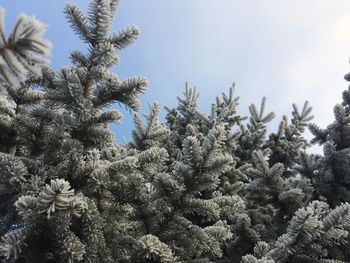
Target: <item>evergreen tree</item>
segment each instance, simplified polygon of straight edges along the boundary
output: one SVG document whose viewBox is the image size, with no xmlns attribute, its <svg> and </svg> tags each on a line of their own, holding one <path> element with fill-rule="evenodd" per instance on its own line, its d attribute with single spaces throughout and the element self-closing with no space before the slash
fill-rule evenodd
<svg viewBox="0 0 350 263">
<path fill-rule="evenodd" d="M 79 37 L 90 45 L 87 55 L 75 50 L 71 54 L 72 66 L 60 69 L 57 74 L 45 67 L 41 68 L 42 75 L 28 82 L 27 94 L 15 86 L 10 86 L 9 93 L 16 104 L 1 108 L 2 115 L 9 118 L 2 118 L 4 128 L 11 127 L 11 117 L 22 122 L 13 124 L 13 128 L 22 133 L 12 146 L 2 146 L 1 167 L 4 192 L 15 197 L 7 200 L 17 211 L 19 218 L 8 228 L 7 220 L 2 224 L 3 232 L 1 250 L 3 257 L 8 260 L 23 259 L 27 262 L 113 262 L 109 244 L 106 241 L 104 214 L 112 203 L 108 191 L 101 191 L 109 175 L 105 171 L 109 161 L 105 156 L 119 149 L 115 147 L 114 136 L 108 129 L 108 123 L 119 122 L 120 116 L 116 110 L 105 110 L 111 103 L 118 102 L 133 110 L 139 110 L 138 96 L 145 90 L 147 83 L 144 78 L 137 77 L 121 80 L 108 69 L 119 62 L 115 51 L 125 48 L 136 39 L 139 32 L 136 27 L 130 27 L 110 36 L 108 32 L 119 1 L 93 0 L 90 4 L 87 18 L 75 5 L 67 5 L 65 13 L 68 20 Z M 35 23 L 25 23 L 20 20 L 13 36 L 3 50 L 5 59 L 8 53 L 6 48 L 18 43 L 20 48 L 11 50 L 21 62 L 33 52 L 40 53 L 41 41 L 41 28 Z M 15 58 L 9 57 L 5 65 L 18 73 L 16 77 L 23 77 L 23 73 L 12 66 L 17 64 Z M 34 83 L 39 85 L 39 91 L 32 91 Z M 4 73 L 5 80 L 12 80 Z M 23 107 L 28 103 L 32 103 L 31 107 Z M 29 56 L 36 63 L 35 57 Z M 4 218 L 11 217 L 6 214 Z M 18 199 L 13 203 L 14 198 Z"/>
<path fill-rule="evenodd" d="M 277 133 L 267 136 L 266 124 L 274 117 L 273 113 L 265 113 L 265 98 L 263 98 L 260 110 L 254 104 L 249 107 L 251 115 L 247 124 L 243 122 L 246 118 L 237 114 L 238 97 L 233 97 L 233 86 L 228 95 L 223 94 L 222 102 L 218 97 L 212 108 L 211 114 L 207 117 L 198 111 L 198 95 L 195 89 L 190 89 L 186 84 L 185 99 L 179 98 L 179 105 L 176 109 L 168 110 L 167 120 L 170 131 L 172 144 L 169 152 L 177 154 L 175 149 L 181 148 L 187 137 L 197 133 L 201 137 L 210 132 L 210 127 L 217 125 L 225 130 L 224 141 L 216 141 L 222 145 L 223 152 L 234 159 L 229 169 L 221 174 L 217 183 L 219 187 L 215 187 L 213 191 L 201 191 L 201 197 L 207 198 L 217 194 L 227 199 L 238 195 L 243 202 L 245 208 L 225 219 L 231 227 L 233 237 L 224 248 L 226 258 L 239 258 L 246 253 L 253 250 L 254 245 L 261 240 L 272 242 L 286 230 L 288 222 L 296 210 L 304 206 L 311 198 L 313 190 L 310 182 L 307 178 L 298 176 L 294 167 L 298 160 L 298 151 L 305 148 L 309 145 L 302 135 L 305 127 L 312 118 L 310 115 L 311 109 L 306 102 L 301 113 L 294 104 L 293 108 L 291 124 L 288 124 L 286 115 L 282 120 Z"/>
<path fill-rule="evenodd" d="M 265 102 L 264 98 L 259 113 L 253 104 L 250 108 L 251 114 L 250 123 L 255 125 L 248 125 L 247 131 L 243 134 L 249 138 L 259 138 L 260 144 L 249 148 L 252 152 L 251 159 L 254 168 L 248 171 L 251 179 L 248 183 L 246 189 L 246 198 L 249 203 L 250 212 L 252 217 L 264 230 L 264 235 L 275 237 L 283 232 L 287 223 L 291 218 L 295 211 L 311 200 L 313 189 L 309 179 L 296 173 L 298 172 L 294 168 L 298 161 L 298 153 L 310 145 L 302 135 L 304 128 L 312 118 L 310 115 L 311 109 L 306 101 L 300 114 L 295 104 L 293 107 L 291 124 L 290 125 L 285 115 L 281 121 L 277 132 L 270 134 L 268 139 L 265 139 L 266 129 L 265 124 L 272 114 L 263 115 Z M 246 137 L 242 144 L 246 146 Z M 255 140 L 247 140 L 250 142 Z M 264 229 L 268 225 L 268 229 Z"/>
<path fill-rule="evenodd" d="M 224 154 L 222 145 L 225 139 L 225 129 L 221 126 L 212 128 L 206 136 L 195 131 L 195 126 L 192 131 L 190 124 L 188 128 L 191 133 L 176 142 L 181 142 L 182 147 L 175 152 L 171 151 L 176 147 L 173 142 L 169 142 L 176 131 L 171 130 L 157 121 L 158 107 L 155 103 L 151 108 L 151 114 L 147 117 L 147 125 L 143 126 L 139 117 L 135 116 L 135 123 L 137 128 L 133 133 L 134 141 L 130 145 L 137 149 L 140 155 L 153 149 L 154 153 L 164 151 L 161 155 L 165 157 L 163 165 L 159 166 L 157 170 L 150 170 L 143 168 L 143 177 L 152 190 L 141 204 L 144 227 L 137 232 L 155 236 L 169 248 L 178 260 L 186 262 L 208 262 L 222 256 L 222 247 L 225 241 L 232 236 L 226 218 L 244 210 L 244 203 L 238 195 L 227 197 L 213 194 L 218 187 L 220 175 L 224 173 L 229 169 L 233 158 Z M 161 164 L 159 156 L 155 161 Z M 168 262 L 160 260 L 158 255 L 158 262 Z M 143 262 L 141 258 L 135 262 Z M 193 92 L 188 89 L 188 93 Z M 174 158 L 169 158 L 172 154 Z M 142 254 L 147 254 L 145 250 Z"/>
<path fill-rule="evenodd" d="M 298 210 L 290 222 L 286 233 L 281 236 L 273 243 L 272 248 L 267 242 L 258 242 L 254 248 L 254 255 L 247 255 L 242 258 L 242 263 L 263 263 L 286 262 L 299 262 L 303 263 L 311 262 L 315 263 L 322 262 L 341 263 L 348 262 L 350 256 L 348 251 L 349 241 L 349 235 L 350 205 L 346 203 L 341 204 L 332 210 L 327 203 L 320 201 L 313 201 L 306 207 Z"/>
<path fill-rule="evenodd" d="M 321 129 L 315 124 L 310 125 L 309 128 L 315 137 L 310 141 L 313 143 L 317 143 L 323 146 L 323 156 L 316 154 L 309 155 L 305 153 L 300 153 L 300 165 L 299 167 L 300 173 L 311 178 L 315 188 L 315 193 L 317 198 L 324 198 L 333 208 L 343 202 L 350 202 L 350 176 L 349 163 L 350 159 L 349 155 L 350 147 L 349 141 L 350 131 L 350 89 L 343 91 L 343 102 L 334 106 L 334 114 L 335 118 L 334 122 L 325 129 Z M 346 80 L 350 81 L 349 74 L 345 75 Z"/>
<path fill-rule="evenodd" d="M 13 29 L 7 38 L 4 29 L 4 9 L 0 9 L 0 16 L 1 20 L 0 27 L 0 97 L 0 176 L 0 235 L 2 236 L 10 229 L 16 226 L 19 219 L 13 204 L 19 196 L 19 188 L 28 172 L 28 168 L 23 161 L 31 161 L 27 159 L 22 160 L 22 157 L 26 156 L 29 149 L 29 145 L 33 140 L 33 126 L 31 126 L 29 108 L 33 105 L 37 104 L 43 97 L 42 93 L 34 89 L 38 79 L 41 77 L 41 66 L 48 62 L 47 56 L 50 51 L 50 43 L 42 37 L 46 27 L 37 20 L 23 14 L 18 17 Z M 15 155 L 21 158 L 14 158 Z"/>
</svg>

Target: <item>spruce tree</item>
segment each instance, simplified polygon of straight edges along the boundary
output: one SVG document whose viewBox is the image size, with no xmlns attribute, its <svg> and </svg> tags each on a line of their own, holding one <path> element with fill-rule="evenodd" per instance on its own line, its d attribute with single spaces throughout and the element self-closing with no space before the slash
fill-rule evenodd
<svg viewBox="0 0 350 263">
<path fill-rule="evenodd" d="M 309 197 L 306 206 L 299 208 L 289 222 L 284 234 L 280 235 L 275 241 L 267 242 L 258 242 L 254 248 L 254 252 L 241 258 L 243 263 L 306 262 L 349 262 L 350 255 L 349 250 L 349 222 L 350 218 L 349 209 L 349 186 L 347 182 L 348 166 L 348 139 L 347 135 L 349 114 L 349 91 L 345 90 L 343 94 L 343 103 L 335 105 L 334 109 L 335 121 L 325 129 L 321 129 L 315 124 L 309 124 L 308 127 L 315 137 L 310 142 L 323 145 L 323 155 L 317 154 L 308 154 L 300 148 L 298 159 L 293 153 L 294 165 L 290 168 L 297 174 L 298 178 L 305 178 L 303 184 L 297 183 L 300 187 L 310 180 L 315 191 L 308 191 Z M 348 73 L 344 79 L 350 80 Z M 308 112 L 305 106 L 302 112 Z M 302 137 L 298 141 L 303 142 Z M 302 122 L 298 121 L 299 127 Z M 277 220 L 274 224 L 279 225 Z M 297 200 L 295 195 L 293 199 Z M 302 127 L 306 126 L 306 122 Z"/>
<path fill-rule="evenodd" d="M 20 138 L 15 138 L 15 145 L 4 145 L 1 155 L 2 187 L 5 193 L 13 196 L 7 205 L 15 206 L 19 218 L 8 228 L 7 220 L 3 225 L 1 252 L 3 257 L 8 260 L 24 260 L 28 262 L 113 262 L 111 248 L 106 241 L 104 214 L 111 203 L 109 191 L 101 191 L 109 175 L 105 171 L 109 162 L 108 155 L 118 151 L 112 134 L 108 129 L 108 123 L 119 122 L 120 116 L 116 110 L 107 110 L 107 106 L 117 101 L 132 110 L 139 110 L 138 96 L 146 89 L 147 81 L 141 77 L 133 77 L 122 81 L 108 69 L 118 63 L 117 51 L 126 47 L 136 39 L 139 33 L 137 27 L 129 27 L 113 35 L 107 34 L 119 2 L 114 0 L 92 0 L 89 6 L 88 16 L 84 16 L 75 5 L 67 5 L 65 15 L 76 33 L 90 46 L 86 55 L 76 50 L 71 53 L 72 65 L 61 69 L 56 73 L 48 68 L 41 67 L 41 73 L 34 79 L 27 77 L 29 81 L 26 94 L 20 88 L 10 84 L 8 89 L 10 97 L 16 104 L 11 104 L 6 108 L 2 107 L 3 125 L 6 129 L 12 127 L 21 134 Z M 41 39 L 41 27 L 34 23 L 24 23 L 19 20 L 16 29 L 25 40 L 17 40 L 18 34 L 13 33 L 2 49 L 7 67 L 17 73 L 15 77 L 23 77 L 23 73 L 12 65 L 21 66 L 14 58 L 24 63 L 24 54 L 36 62 L 30 52 L 44 54 L 39 48 L 45 44 Z M 17 55 L 8 58 L 8 47 Z M 13 116 L 21 122 L 12 124 L 10 120 Z M 3 76 L 6 81 L 12 80 L 4 72 Z M 20 48 L 12 49 L 17 42 Z M 32 91 L 36 84 L 39 90 Z M 25 107 L 26 103 L 31 103 L 31 107 Z M 12 217 L 5 213 L 4 218 Z"/>
<path fill-rule="evenodd" d="M 242 257 L 242 263 L 265 263 L 286 262 L 319 263 L 323 262 L 338 263 L 343 263 L 348 262 L 350 256 L 348 251 L 349 243 L 349 235 L 350 205 L 346 203 L 341 204 L 332 210 L 327 203 L 320 201 L 313 201 L 308 206 L 298 209 L 289 224 L 286 233 L 280 236 L 276 241 L 269 244 L 266 242 L 258 242 L 254 248 L 254 255 L 250 254 Z"/>
<path fill-rule="evenodd" d="M 222 126 L 214 127 L 210 129 L 207 135 L 195 131 L 196 127 L 189 125 L 188 130 L 189 134 L 176 141 L 181 143 L 181 149 L 177 148 L 171 139 L 178 131 L 173 131 L 164 125 L 160 125 L 157 119 L 159 108 L 155 103 L 151 108 L 151 112 L 147 119 L 147 124 L 143 126 L 140 118 L 135 116 L 136 129 L 133 133 L 134 141 L 129 145 L 135 149 L 140 156 L 151 150 L 155 153 L 163 151 L 163 165 L 159 156 L 156 160 L 159 168 L 150 170 L 145 167 L 138 172 L 143 174 L 144 185 L 148 185 L 150 190 L 139 197 L 143 199 L 138 205 L 142 212 L 143 227 L 137 232 L 145 235 L 139 239 L 144 243 L 151 237 L 164 243 L 164 256 L 155 254 L 144 245 L 140 248 L 137 244 L 137 254 L 152 255 L 154 262 L 174 262 L 169 259 L 162 259 L 162 257 L 169 258 L 169 250 L 174 256 L 172 260 L 178 260 L 186 262 L 209 262 L 218 258 L 222 257 L 222 247 L 225 241 L 231 238 L 232 234 L 227 223 L 227 217 L 241 212 L 244 208 L 244 203 L 238 195 L 227 197 L 212 194 L 218 187 L 219 177 L 229 169 L 233 158 L 224 154 L 222 145 L 225 140 L 225 131 Z M 186 94 L 191 94 L 193 90 L 187 89 Z M 144 262 L 141 258 L 134 262 Z"/>
<path fill-rule="evenodd" d="M 273 112 L 264 114 L 266 101 L 264 97 L 260 109 L 253 105 L 249 107 L 251 115 L 248 123 L 244 123 L 245 117 L 240 116 L 236 110 L 239 98 L 234 96 L 234 87 L 232 87 L 227 95 L 223 93 L 222 100 L 218 97 L 212 107 L 210 115 L 206 116 L 198 111 L 198 93 L 186 85 L 185 99 L 179 98 L 179 105 L 176 109 L 168 110 L 167 120 L 171 135 L 170 153 L 176 153 L 175 149 L 181 148 L 188 137 L 197 134 L 201 137 L 210 133 L 210 127 L 220 126 L 225 132 L 215 140 L 221 144 L 222 149 L 225 154 L 233 158 L 229 169 L 222 172 L 218 178 L 218 187 L 208 190 L 201 191 L 200 196 L 204 199 L 219 195 L 222 199 L 241 198 L 242 209 L 225 218 L 231 228 L 232 238 L 223 246 L 224 252 L 224 258 L 231 258 L 229 262 L 235 262 L 245 254 L 253 250 L 254 245 L 261 240 L 272 242 L 287 229 L 288 222 L 293 216 L 295 211 L 305 205 L 311 198 L 313 189 L 309 180 L 305 177 L 297 176 L 297 172 L 294 167 L 298 160 L 298 151 L 305 148 L 309 145 L 302 135 L 305 127 L 312 118 L 310 108 L 306 102 L 301 113 L 294 104 L 290 125 L 285 115 L 282 120 L 277 132 L 267 136 L 266 124 L 274 118 Z"/>
<path fill-rule="evenodd" d="M 300 155 L 300 164 L 299 168 L 301 173 L 309 177 L 312 181 L 316 190 L 315 194 L 317 198 L 324 198 L 333 208 L 343 202 L 350 202 L 350 185 L 349 154 L 350 146 L 349 142 L 350 130 L 350 89 L 343 91 L 343 102 L 334 106 L 334 114 L 335 118 L 334 122 L 329 125 L 324 129 L 319 128 L 316 124 L 309 125 L 309 129 L 315 137 L 310 141 L 323 146 L 323 155 L 315 154 L 307 154 L 302 152 Z M 349 73 L 345 77 L 346 81 L 350 81 Z"/>
</svg>

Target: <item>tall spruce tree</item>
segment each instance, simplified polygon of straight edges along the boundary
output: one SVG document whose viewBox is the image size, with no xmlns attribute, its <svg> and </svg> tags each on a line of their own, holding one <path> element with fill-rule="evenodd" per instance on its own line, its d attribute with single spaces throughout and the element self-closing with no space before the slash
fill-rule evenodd
<svg viewBox="0 0 350 263">
<path fill-rule="evenodd" d="M 107 177 L 106 168 L 109 161 L 107 157 L 117 151 L 113 135 L 108 129 L 108 123 L 119 122 L 120 116 L 116 110 L 105 110 L 111 103 L 118 102 L 133 110 L 139 110 L 138 96 L 146 89 L 147 81 L 141 77 L 133 77 L 122 81 L 108 69 L 118 63 L 117 51 L 126 47 L 136 39 L 139 33 L 137 27 L 129 27 L 113 35 L 107 34 L 118 5 L 117 0 L 94 0 L 90 3 L 87 18 L 75 5 L 67 5 L 65 15 L 76 33 L 90 46 L 86 55 L 77 50 L 71 53 L 72 65 L 61 69 L 57 73 L 45 67 L 41 67 L 41 75 L 24 83 L 30 86 L 23 90 L 13 85 L 6 85 L 11 102 L 1 108 L 2 126 L 15 129 L 20 134 L 10 135 L 14 141 L 13 145 L 2 145 L 1 164 L 3 192 L 14 197 L 6 200 L 16 208 L 18 215 L 9 228 L 6 220 L 2 220 L 2 231 L 1 253 L 5 260 L 32 262 L 113 262 L 111 248 L 106 241 L 105 221 L 103 215 L 112 201 L 104 202 L 110 192 L 102 190 Z M 9 68 L 13 74 L 3 73 L 4 80 L 10 81 L 12 75 L 20 79 L 26 73 L 19 70 L 26 63 L 25 58 L 30 58 L 30 62 L 36 62 L 35 57 L 30 54 L 45 54 L 45 43 L 41 38 L 41 27 L 36 23 L 19 19 L 17 26 L 6 43 L 3 38 L 4 73 Z M 33 91 L 33 84 L 39 85 L 39 91 Z M 29 64 L 28 68 L 32 71 L 35 65 Z M 5 214 L 3 218 L 14 218 Z M 24 107 L 30 102 L 31 107 Z"/>
</svg>

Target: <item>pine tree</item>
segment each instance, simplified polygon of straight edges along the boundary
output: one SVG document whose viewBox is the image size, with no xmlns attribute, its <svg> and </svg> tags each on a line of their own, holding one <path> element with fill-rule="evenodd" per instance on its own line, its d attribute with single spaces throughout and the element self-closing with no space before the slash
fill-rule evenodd
<svg viewBox="0 0 350 263">
<path fill-rule="evenodd" d="M 242 263 L 304 262 L 333 262 L 339 263 L 348 262 L 349 256 L 348 248 L 349 244 L 349 235 L 350 205 L 346 203 L 341 204 L 332 210 L 327 203 L 320 201 L 313 201 L 306 207 L 298 210 L 290 222 L 286 233 L 281 236 L 273 243 L 272 248 L 267 242 L 258 242 L 254 249 L 254 255 L 247 255 L 242 258 Z"/>
<path fill-rule="evenodd" d="M 147 125 L 143 126 L 139 117 L 135 117 L 135 122 L 137 129 L 133 132 L 134 142 L 130 143 L 143 154 L 152 149 L 155 152 L 166 151 L 161 155 L 166 157 L 164 164 L 157 169 L 159 171 L 143 169 L 144 177 L 153 190 L 148 196 L 148 201 L 143 200 L 141 205 L 146 228 L 137 232 L 155 236 L 160 240 L 177 256 L 177 260 L 188 262 L 208 262 L 222 256 L 222 246 L 226 240 L 232 237 L 226 220 L 228 216 L 241 212 L 244 208 L 243 202 L 238 195 L 232 196 L 230 198 L 212 194 L 218 185 L 220 175 L 229 169 L 232 159 L 222 152 L 222 143 L 225 138 L 224 130 L 221 126 L 212 128 L 206 136 L 195 131 L 180 139 L 182 145 L 181 150 L 173 151 L 175 145 L 171 140 L 178 130 L 173 131 L 167 127 L 159 124 L 157 117 L 159 108 L 155 103 L 151 108 L 151 114 L 147 117 Z M 158 157 L 156 162 L 161 163 Z M 135 262 L 141 262 L 140 258 Z M 193 92 L 188 89 L 188 93 Z"/>
<path fill-rule="evenodd" d="M 343 91 L 343 104 L 338 104 L 334 107 L 335 121 L 325 129 L 321 129 L 315 124 L 310 124 L 309 128 L 315 137 L 310 142 L 323 145 L 324 155 L 314 154 L 308 154 L 300 147 L 298 159 L 294 153 L 292 169 L 293 173 L 297 173 L 298 178 L 304 178 L 304 182 L 298 182 L 299 187 L 305 186 L 309 178 L 314 189 L 313 193 L 309 184 L 309 204 L 304 207 L 300 206 L 288 223 L 288 227 L 283 234 L 274 241 L 267 242 L 263 241 L 256 244 L 254 248 L 254 252 L 241 258 L 243 263 L 304 262 L 348 262 L 350 257 L 349 250 L 349 203 L 342 203 L 349 200 L 349 186 L 346 180 L 347 176 L 348 150 L 347 133 L 348 118 L 349 113 L 347 99 L 349 91 Z M 302 113 L 292 115 L 302 117 L 308 110 L 304 107 Z M 278 221 L 273 221 L 274 226 L 278 226 Z M 305 144 L 304 140 L 299 138 L 300 143 Z M 301 126 L 298 120 L 299 127 L 305 127 L 306 123 Z M 305 116 L 304 120 L 309 121 L 309 117 Z M 292 200 L 288 200 L 288 204 L 293 204 Z M 299 199 L 294 195 L 294 201 Z M 348 74 L 344 77 L 349 80 Z M 264 167 L 268 167 L 266 161 Z M 256 196 L 264 196 L 257 194 Z"/>
<path fill-rule="evenodd" d="M 334 106 L 334 113 L 335 119 L 333 123 L 322 129 L 315 124 L 309 125 L 309 129 L 314 136 L 310 143 L 318 144 L 323 146 L 323 155 L 317 154 L 308 154 L 302 151 L 299 155 L 299 164 L 297 170 L 303 175 L 311 179 L 315 189 L 315 197 L 327 201 L 333 208 L 343 202 L 348 202 L 350 201 L 348 165 L 349 161 L 348 154 L 349 148 L 349 144 L 348 140 L 349 136 L 349 101 L 349 90 L 345 90 L 343 93 L 343 102 Z M 344 78 L 349 81 L 349 73 Z"/>
<path fill-rule="evenodd" d="M 260 109 L 253 105 L 249 107 L 251 115 L 247 124 L 243 122 L 246 118 L 237 114 L 236 109 L 239 98 L 233 96 L 234 88 L 230 89 L 229 95 L 223 94 L 223 103 L 218 97 L 212 108 L 211 114 L 207 117 L 198 111 L 198 95 L 195 89 L 190 89 L 186 84 L 185 99 L 179 98 L 179 105 L 176 109 L 168 110 L 167 121 L 170 129 L 173 145 L 170 152 L 176 153 L 175 149 L 179 148 L 189 135 L 197 134 L 201 137 L 208 132 L 210 127 L 218 125 L 225 130 L 224 142 L 217 142 L 222 144 L 222 151 L 233 158 L 230 169 L 220 175 L 218 183 L 219 187 L 212 191 L 202 191 L 201 196 L 219 195 L 228 198 L 238 195 L 244 203 L 244 209 L 227 219 L 234 236 L 224 249 L 226 257 L 237 258 L 252 250 L 255 244 L 262 240 L 271 242 L 286 230 L 288 221 L 292 218 L 296 210 L 302 207 L 311 199 L 313 190 L 310 182 L 307 178 L 298 176 L 294 167 L 298 161 L 298 152 L 309 145 L 302 135 L 305 127 L 312 118 L 310 108 L 306 102 L 300 114 L 295 104 L 293 108 L 291 124 L 288 124 L 287 116 L 284 116 L 277 132 L 267 136 L 266 124 L 274 118 L 274 113 L 264 113 L 266 101 L 264 97 Z"/>
<path fill-rule="evenodd" d="M 350 191 L 349 154 L 350 146 L 349 142 L 350 130 L 350 114 L 349 110 L 350 102 L 349 98 L 350 90 L 345 90 L 343 93 L 343 102 L 334 106 L 334 113 L 335 119 L 333 123 L 328 125 L 326 129 L 321 129 L 315 124 L 310 125 L 309 128 L 315 137 L 310 141 L 313 143 L 317 143 L 323 146 L 323 156 L 316 154 L 309 155 L 305 153 L 301 153 L 300 160 L 301 160 L 299 168 L 301 173 L 310 178 L 314 185 L 317 198 L 324 198 L 333 208 L 343 202 L 350 202 Z M 349 81 L 349 73 L 344 78 Z"/>
<path fill-rule="evenodd" d="M 138 96 L 146 89 L 147 81 L 141 77 L 133 77 L 122 81 L 108 69 L 119 62 L 115 51 L 125 48 L 135 40 L 140 31 L 135 27 L 130 27 L 110 36 L 108 32 L 119 1 L 93 0 L 90 4 L 87 18 L 75 5 L 67 5 L 64 13 L 78 36 L 90 46 L 87 55 L 77 50 L 71 53 L 72 66 L 60 69 L 58 73 L 41 66 L 42 75 L 25 82 L 27 91 L 11 85 L 7 92 L 18 105 L 8 105 L 2 110 L 4 117 L 2 126 L 15 129 L 20 132 L 13 145 L 2 145 L 1 166 L 4 192 L 11 194 L 13 198 L 7 201 L 16 208 L 19 218 L 9 227 L 4 227 L 1 248 L 2 256 L 8 260 L 24 259 L 28 262 L 114 262 L 106 238 L 104 214 L 112 203 L 109 191 L 100 191 L 109 180 L 106 171 L 109 161 L 108 156 L 119 150 L 114 141 L 114 136 L 108 129 L 108 123 L 119 122 L 120 116 L 116 110 L 105 110 L 111 103 L 118 102 L 133 110 L 139 110 Z M 8 57 L 7 47 L 18 56 L 19 61 L 24 63 L 27 57 L 37 62 L 30 52 L 44 54 L 40 49 L 42 28 L 36 23 L 24 23 L 22 18 L 17 24 L 17 31 L 32 32 L 17 41 L 17 33 L 4 44 L 3 57 L 8 58 L 5 65 L 15 73 L 17 78 L 23 77 L 23 72 L 13 66 L 21 67 L 14 58 Z M 32 104 L 23 115 L 21 110 L 27 102 Z M 11 114 L 21 122 L 11 124 Z M 37 92 L 32 91 L 34 84 L 40 85 Z M 7 73 L 2 75 L 7 82 L 11 80 Z M 18 43 L 20 48 L 12 49 Z M 4 218 L 11 217 L 6 214 Z"/>
</svg>

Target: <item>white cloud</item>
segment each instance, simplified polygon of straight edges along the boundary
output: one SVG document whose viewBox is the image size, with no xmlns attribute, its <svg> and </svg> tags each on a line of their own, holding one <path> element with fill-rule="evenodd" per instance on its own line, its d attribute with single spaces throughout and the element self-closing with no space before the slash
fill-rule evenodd
<svg viewBox="0 0 350 263">
<path fill-rule="evenodd" d="M 300 102 L 305 99 L 309 100 L 313 108 L 313 113 L 315 117 L 314 122 L 324 128 L 334 120 L 333 113 L 333 108 L 335 104 L 341 102 L 342 91 L 346 89 L 348 85 L 345 81 L 343 77 L 349 70 L 348 59 L 350 55 L 350 32 L 348 26 L 350 23 L 350 18 L 348 11 L 350 7 L 350 2 L 346 8 L 339 8 L 330 13 L 325 12 L 317 18 L 318 26 L 309 31 L 309 35 L 308 46 L 297 50 L 285 70 L 283 75 L 288 92 L 282 97 L 282 101 L 285 102 L 291 99 Z M 312 151 L 321 152 L 319 148 L 313 147 Z M 312 135 L 308 133 L 307 137 L 312 139 Z"/>
<path fill-rule="evenodd" d="M 249 104 L 253 102 L 259 103 L 262 96 L 267 96 L 269 109 L 276 111 L 279 116 L 290 113 L 292 102 L 302 104 L 304 100 L 309 100 L 314 109 L 315 121 L 323 128 L 333 120 L 332 109 L 335 103 L 341 102 L 341 93 L 347 86 L 343 78 L 350 68 L 347 63 L 350 52 L 350 0 L 296 0 L 292 1 L 270 0 L 150 0 L 146 1 L 128 0 L 122 1 L 123 13 L 132 21 L 139 25 L 142 30 L 140 41 L 128 56 L 136 55 L 139 68 L 150 80 L 151 85 L 147 97 L 158 100 L 163 104 L 175 104 L 175 96 L 181 95 L 185 80 L 197 86 L 201 94 L 202 109 L 209 110 L 211 102 L 217 94 L 228 89 L 232 82 L 237 82 L 237 92 L 241 97 L 240 111 L 246 113 Z M 277 119 L 274 126 L 278 126 Z"/>
<path fill-rule="evenodd" d="M 207 63 L 215 63 L 216 67 L 210 71 L 213 78 L 222 77 L 227 79 L 234 77 L 239 81 L 238 90 L 243 99 L 245 105 L 251 102 L 257 102 L 262 95 L 267 95 L 272 109 L 277 112 L 279 117 L 290 112 L 290 105 L 294 102 L 301 106 L 305 100 L 309 100 L 314 109 L 315 121 L 320 127 L 325 127 L 333 121 L 333 106 L 341 101 L 341 93 L 348 85 L 342 77 L 349 71 L 348 60 L 350 53 L 350 33 L 349 29 L 350 19 L 350 1 L 276 1 L 249 1 L 242 1 L 207 1 L 206 9 L 202 9 L 197 14 L 196 22 L 200 32 L 207 32 L 209 39 L 206 43 L 203 35 L 197 33 L 203 44 L 198 50 L 212 52 L 211 57 L 205 56 L 201 62 L 201 67 L 205 70 Z M 306 135 L 311 138 L 310 134 Z"/>
</svg>

